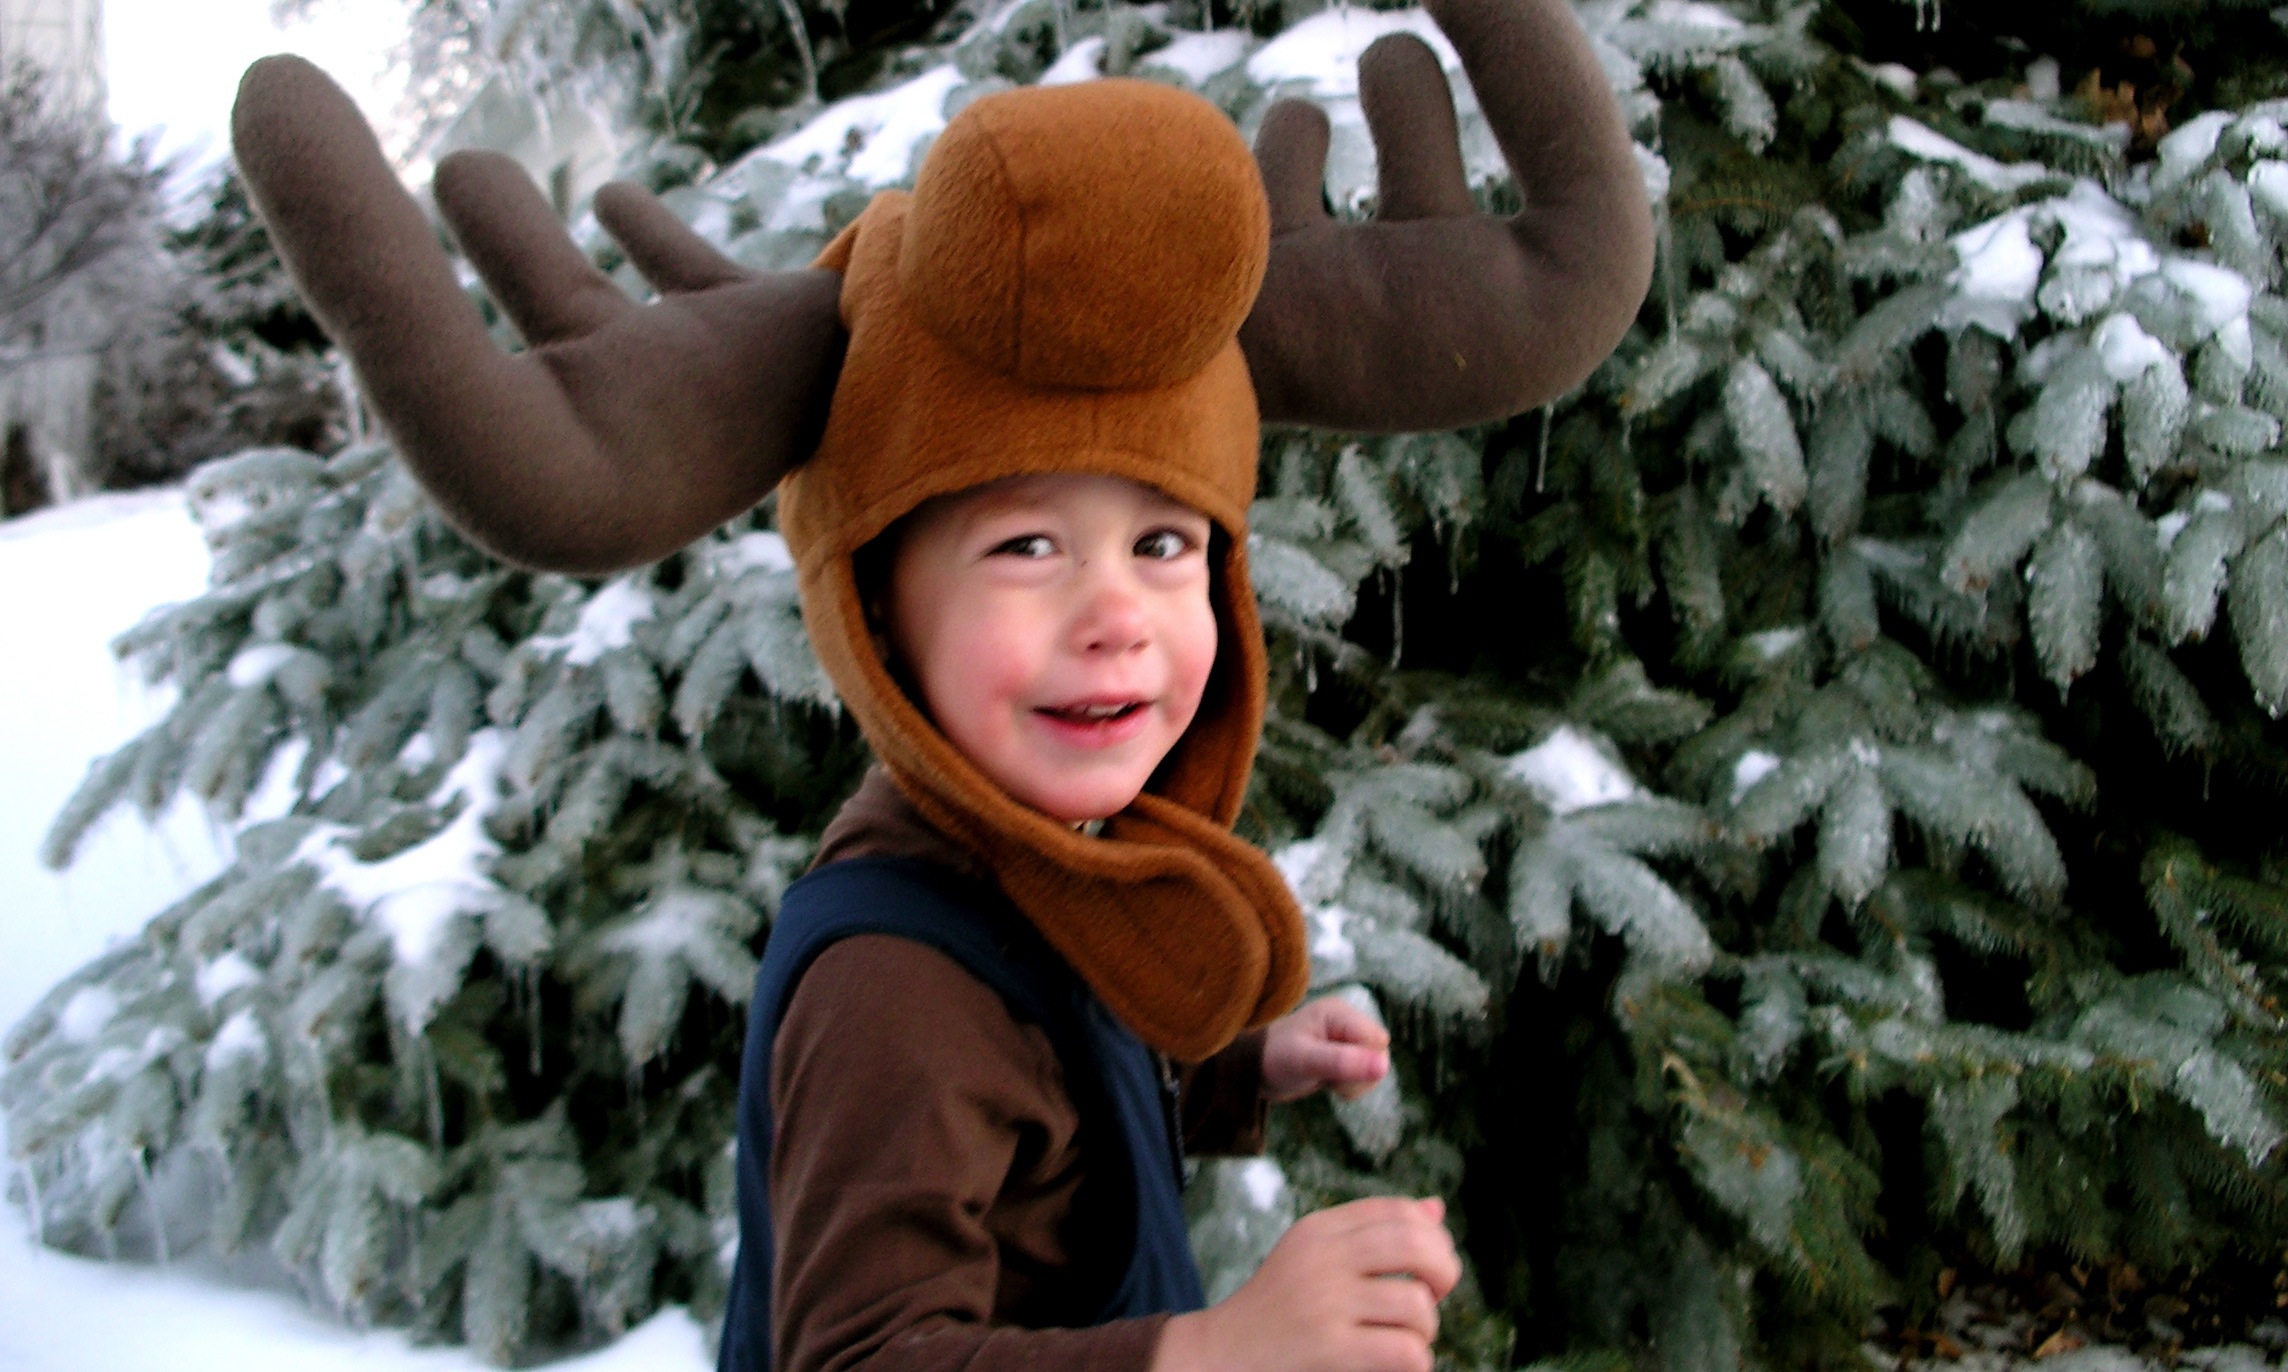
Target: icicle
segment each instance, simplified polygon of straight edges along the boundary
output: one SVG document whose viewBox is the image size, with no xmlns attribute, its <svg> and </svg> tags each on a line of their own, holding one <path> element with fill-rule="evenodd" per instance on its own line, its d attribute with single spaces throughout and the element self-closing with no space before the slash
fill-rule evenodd
<svg viewBox="0 0 2288 1372">
<path fill-rule="evenodd" d="M 1538 453 L 1534 489 L 1537 494 L 1544 492 L 1553 418 L 1553 403 L 1542 406 Z"/>
<path fill-rule="evenodd" d="M 1673 335 L 1678 327 L 1677 290 L 1673 233 L 1670 219 L 1664 206 L 1659 214 L 1658 235 L 1658 256 L 1661 266 L 1664 302 L 1668 333 Z"/>
<path fill-rule="evenodd" d="M 816 63 L 805 25 L 796 0 L 779 0 L 781 12 L 795 41 L 804 77 L 805 104 L 816 105 L 819 101 L 819 94 Z"/>
<path fill-rule="evenodd" d="M 1399 667 L 1403 652 L 1404 642 L 1403 599 L 1403 578 L 1397 571 L 1387 571 L 1383 574 L 1388 578 L 1392 589 L 1392 625 L 1393 643 L 1390 662 L 1394 670 Z"/>
<path fill-rule="evenodd" d="M 41 1195 L 33 1160 L 27 1156 L 21 1168 L 32 1226 L 31 1236 L 36 1247 L 45 1245 L 44 1234 L 44 1214 Z"/>
<path fill-rule="evenodd" d="M 164 1269 L 171 1265 L 171 1254 L 164 1220 L 145 1159 L 145 1150 L 139 1148 L 131 1155 L 138 1185 L 150 1211 L 159 1266 Z"/>
<path fill-rule="evenodd" d="M 516 984 L 522 988 L 528 1038 L 529 1070 L 535 1077 L 539 1076 L 542 1070 L 542 1020 L 537 968 L 519 968 L 514 974 Z"/>
<path fill-rule="evenodd" d="M 308 1051 L 313 1073 L 311 1081 L 320 1116 L 322 1148 L 331 1153 L 335 1142 L 335 1126 L 327 1096 L 327 1076 L 317 1037 L 313 1035 L 301 1039 Z"/>
<path fill-rule="evenodd" d="M 196 1149 L 197 1153 L 212 1158 L 215 1179 L 210 1185 L 208 1200 L 210 1216 L 227 1201 L 234 1181 L 229 1155 L 226 1147 L 218 1141 L 212 1145 Z"/>
<path fill-rule="evenodd" d="M 1306 648 L 1301 650 L 1303 655 L 1307 695 L 1316 693 L 1316 656 Z"/>
<path fill-rule="evenodd" d="M 444 1149 L 440 1071 L 436 1056 L 425 1035 L 414 1035 L 419 1069 L 421 1073 L 426 1118 L 432 1148 L 440 1152 Z"/>
<path fill-rule="evenodd" d="M 343 408 L 349 431 L 349 444 L 353 446 L 368 442 L 368 424 L 360 390 L 346 354 L 339 356 L 332 373 L 332 379 L 343 400 Z"/>
<path fill-rule="evenodd" d="M 1055 35 L 1060 61 L 1069 46 L 1068 21 L 1068 10 L 1071 0 L 1054 0 Z"/>
</svg>

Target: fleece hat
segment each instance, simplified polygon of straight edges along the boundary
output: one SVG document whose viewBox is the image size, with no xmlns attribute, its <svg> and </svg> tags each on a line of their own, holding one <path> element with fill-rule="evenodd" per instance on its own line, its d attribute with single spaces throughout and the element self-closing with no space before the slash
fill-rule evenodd
<svg viewBox="0 0 2288 1372">
<path fill-rule="evenodd" d="M 1258 420 L 1248 369 L 1236 339 L 1265 274 L 1270 212 L 1253 159 L 1228 120 L 1204 100 L 1151 82 L 1109 80 L 988 95 L 957 114 L 926 156 L 913 193 L 882 193 L 817 262 L 842 274 L 841 313 L 850 340 L 818 450 L 780 485 L 779 521 L 799 572 L 806 627 L 823 664 L 898 787 L 932 823 L 982 858 L 1018 907 L 1140 1038 L 1180 1058 L 1197 1059 L 1293 1006 L 1308 981 L 1302 922 L 1292 896 L 1263 853 L 1228 832 L 1242 799 L 1264 708 L 1264 651 L 1245 559 L 1246 513 L 1255 488 Z M 1053 472 L 1116 476 L 1154 487 L 1207 515 L 1223 536 L 1211 586 L 1220 652 L 1197 717 L 1135 803 L 1091 837 L 1013 801 L 945 738 L 897 685 L 876 649 L 856 579 L 855 554 L 925 500 L 1011 476 Z"/>
</svg>

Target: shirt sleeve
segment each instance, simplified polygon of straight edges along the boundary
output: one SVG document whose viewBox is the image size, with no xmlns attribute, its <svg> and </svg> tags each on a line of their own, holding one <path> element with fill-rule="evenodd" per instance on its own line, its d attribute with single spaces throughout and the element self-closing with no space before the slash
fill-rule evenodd
<svg viewBox="0 0 2288 1372">
<path fill-rule="evenodd" d="M 935 949 L 889 936 L 867 935 L 841 941 L 819 956 L 797 986 L 775 1041 L 770 1087 L 776 1128 L 769 1179 L 778 1263 L 773 1282 L 774 1365 L 786 1372 L 1147 1372 L 1166 1316 L 1131 1319 L 1080 1329 L 1030 1329 L 995 1322 L 1010 1276 L 990 1217 L 1007 1184 L 1077 1126 L 1047 1037 L 1017 1022 L 999 996 Z"/>
<path fill-rule="evenodd" d="M 1248 1030 L 1219 1053 L 1201 1063 L 1183 1068 L 1180 1073 L 1181 1113 L 1186 1152 L 1198 1155 L 1259 1155 L 1265 1150 L 1268 1108 L 1262 1089 L 1265 1029 Z"/>
</svg>

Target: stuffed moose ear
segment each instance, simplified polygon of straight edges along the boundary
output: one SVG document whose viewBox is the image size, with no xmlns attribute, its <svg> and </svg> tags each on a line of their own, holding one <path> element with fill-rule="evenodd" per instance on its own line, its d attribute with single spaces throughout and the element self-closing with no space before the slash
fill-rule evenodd
<svg viewBox="0 0 2288 1372">
<path fill-rule="evenodd" d="M 846 348 L 834 271 L 749 272 L 715 252 L 644 190 L 618 182 L 597 193 L 595 213 L 660 297 L 636 305 L 578 251 L 520 167 L 499 154 L 457 153 L 438 166 L 435 199 L 470 260 L 528 346 L 515 355 L 495 347 L 416 203 L 401 187 L 354 104 L 312 64 L 284 55 L 260 60 L 244 75 L 233 117 L 233 148 L 255 204 L 316 317 L 355 364 L 368 402 L 448 519 L 497 555 L 529 566 L 592 574 L 658 559 L 754 504 L 815 447 Z M 1427 46 L 1409 35 L 1385 36 L 1361 57 L 1361 96 L 1381 166 L 1378 217 L 1360 225 L 1334 221 L 1322 206 L 1327 119 L 1311 105 L 1282 101 L 1268 113 L 1255 148 L 1273 215 L 1268 273 L 1240 337 L 1264 420 L 1364 431 L 1419 431 L 1498 419 L 1545 402 L 1586 378 L 1628 328 L 1649 284 L 1653 234 L 1632 147 L 1585 36 L 1561 0 L 1430 0 L 1429 11 L 1454 44 L 1521 190 L 1526 208 L 1505 222 L 1476 212 L 1467 189 L 1446 79 Z"/>
</svg>

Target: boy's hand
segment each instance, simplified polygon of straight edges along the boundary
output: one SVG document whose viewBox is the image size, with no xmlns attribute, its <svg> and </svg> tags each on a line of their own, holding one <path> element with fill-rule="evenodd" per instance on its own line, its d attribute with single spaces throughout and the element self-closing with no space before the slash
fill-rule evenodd
<svg viewBox="0 0 2288 1372">
<path fill-rule="evenodd" d="M 1438 1321 L 1436 1307 L 1460 1279 L 1459 1259 L 1443 1223 L 1442 1201 L 1376 1197 L 1313 1213 L 1298 1221 L 1278 1242 L 1254 1277 L 1220 1305 L 1170 1319 L 1151 1365 L 1151 1372 L 1430 1372 Z"/>
<path fill-rule="evenodd" d="M 1389 1072 L 1389 1034 L 1372 1016 L 1337 994 L 1311 1001 L 1268 1027 L 1263 1062 L 1263 1095 L 1273 1102 L 1293 1101 L 1323 1088 L 1353 1100 L 1377 1084 Z"/>
</svg>

